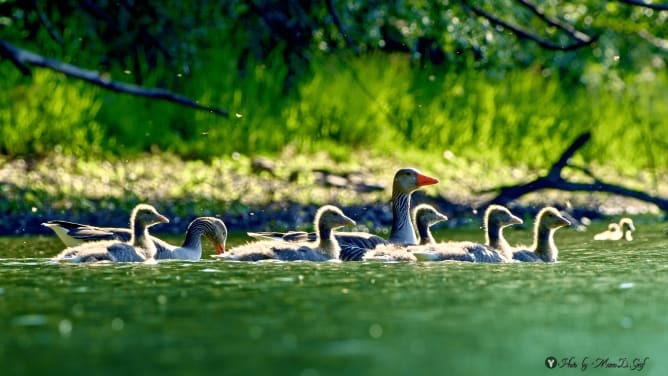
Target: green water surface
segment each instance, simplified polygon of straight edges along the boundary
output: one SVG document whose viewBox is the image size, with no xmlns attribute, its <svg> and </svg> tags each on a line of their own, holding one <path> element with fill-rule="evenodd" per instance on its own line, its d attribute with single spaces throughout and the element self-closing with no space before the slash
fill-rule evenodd
<svg viewBox="0 0 668 376">
<path fill-rule="evenodd" d="M 593 231 L 580 233 L 570 229 L 559 230 L 556 238 L 561 251 L 559 264 L 381 263 L 242 263 L 217 261 L 208 256 L 198 262 L 170 261 L 155 265 L 135 264 L 74 265 L 47 260 L 63 248 L 55 237 L 0 238 L 0 375 L 130 375 L 260 374 L 277 375 L 430 375 L 555 374 L 668 375 L 668 238 L 660 225 L 640 225 L 633 242 L 593 242 Z M 511 241 L 529 242 L 527 230 L 510 232 Z M 544 362 L 549 355 L 557 358 L 557 369 L 548 369 Z M 572 358 L 574 368 L 562 367 L 562 358 Z"/>
</svg>

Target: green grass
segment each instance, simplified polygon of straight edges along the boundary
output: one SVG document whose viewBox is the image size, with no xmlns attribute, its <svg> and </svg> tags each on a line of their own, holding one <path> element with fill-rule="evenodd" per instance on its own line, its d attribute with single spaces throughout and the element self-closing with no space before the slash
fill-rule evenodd
<svg viewBox="0 0 668 376">
<path fill-rule="evenodd" d="M 0 65 L 0 71 L 5 77 L 0 94 L 0 150 L 11 157 L 28 155 L 47 156 L 55 149 L 81 157 L 137 157 L 147 151 L 167 151 L 181 157 L 211 160 L 234 153 L 280 155 L 287 147 L 303 155 L 324 151 L 337 161 L 349 160 L 359 150 L 398 156 L 423 153 L 461 157 L 495 166 L 500 164 L 545 168 L 578 135 L 587 130 L 593 130 L 593 140 L 575 156 L 577 162 L 585 161 L 632 173 L 645 169 L 667 170 L 668 164 L 664 140 L 668 139 L 666 94 L 667 74 L 637 74 L 615 80 L 585 80 L 579 84 L 562 81 L 558 75 L 536 69 L 510 71 L 502 77 L 473 69 L 456 72 L 412 67 L 407 56 L 373 54 L 357 58 L 335 57 L 314 57 L 310 72 L 303 73 L 290 93 L 283 93 L 283 82 L 287 73 L 278 56 L 265 62 L 249 62 L 243 75 L 237 73 L 233 50 L 222 50 L 202 58 L 200 67 L 189 77 L 170 72 L 168 81 L 175 91 L 191 96 L 203 103 L 228 109 L 233 116 L 224 118 L 166 103 L 107 92 L 52 72 L 36 69 L 33 80 L 21 78 L 12 65 Z M 146 78 L 149 86 L 165 81 L 165 72 Z"/>
</svg>

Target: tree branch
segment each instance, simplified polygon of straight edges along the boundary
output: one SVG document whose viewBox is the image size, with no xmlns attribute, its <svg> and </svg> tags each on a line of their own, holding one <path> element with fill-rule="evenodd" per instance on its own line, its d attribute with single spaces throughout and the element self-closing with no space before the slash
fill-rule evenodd
<svg viewBox="0 0 668 376">
<path fill-rule="evenodd" d="M 668 4 L 660 4 L 646 3 L 642 1 L 634 0 L 617 0 L 619 1 L 626 4 L 643 7 L 655 10 L 668 10 Z"/>
<path fill-rule="evenodd" d="M 223 116 L 230 116 L 227 110 L 204 106 L 191 99 L 160 88 L 144 88 L 139 86 L 111 80 L 103 77 L 98 72 L 84 69 L 79 67 L 56 60 L 47 58 L 29 51 L 14 47 L 0 38 L 0 56 L 6 57 L 13 62 L 24 75 L 30 75 L 31 73 L 26 64 L 42 67 L 63 73 L 70 77 L 77 78 L 108 90 L 137 96 L 163 100 L 200 110 L 205 110 Z"/>
<path fill-rule="evenodd" d="M 355 55 L 359 55 L 359 49 L 355 42 L 346 30 L 339 17 L 333 4 L 332 0 L 326 0 L 325 3 L 334 23 L 339 31 L 339 32 L 344 38 L 349 47 L 352 48 Z"/>
<path fill-rule="evenodd" d="M 591 133 L 587 132 L 576 139 L 561 156 L 557 162 L 551 167 L 547 175 L 539 177 L 529 183 L 513 186 L 508 186 L 498 187 L 493 190 L 486 190 L 487 192 L 496 191 L 500 193 L 484 206 L 495 203 L 500 204 L 505 204 L 526 194 L 545 189 L 554 189 L 566 191 L 593 191 L 610 193 L 633 198 L 654 204 L 662 210 L 668 211 L 668 199 L 654 196 L 644 192 L 601 181 L 595 178 L 595 183 L 585 183 L 571 182 L 567 181 L 561 177 L 561 172 L 564 167 L 568 166 L 568 161 L 576 151 L 582 147 L 591 137 Z M 588 174 L 593 177 L 590 171 Z"/>
<path fill-rule="evenodd" d="M 518 37 L 523 39 L 527 39 L 533 41 L 543 48 L 554 50 L 568 51 L 577 49 L 588 45 L 597 40 L 597 36 L 589 38 L 586 42 L 578 39 L 576 43 L 563 45 L 553 43 L 537 35 L 513 25 L 496 17 L 491 14 L 469 4 L 467 0 L 460 0 L 464 8 L 470 10 L 477 15 L 486 19 L 494 25 L 508 29 Z"/>
<path fill-rule="evenodd" d="M 58 44 L 62 45 L 63 41 L 59 34 L 55 29 L 44 12 L 39 8 L 38 0 L 33 0 L 32 3 L 38 16 L 40 20 L 47 30 L 52 39 L 56 41 Z"/>
<path fill-rule="evenodd" d="M 564 167 L 568 165 L 568 161 L 578 149 L 580 149 L 584 144 L 590 140 L 591 136 L 591 132 L 586 132 L 578 137 L 567 149 L 561 156 L 557 162 L 551 167 L 546 177 L 551 180 L 557 180 L 561 175 L 561 171 Z"/>
<path fill-rule="evenodd" d="M 577 30 L 570 24 L 564 23 L 557 19 L 549 17 L 546 15 L 533 4 L 526 0 L 516 0 L 521 4 L 528 9 L 538 17 L 542 20 L 549 25 L 557 28 L 565 32 L 572 38 L 581 42 L 586 43 L 590 43 L 592 37 L 589 36 Z"/>
</svg>

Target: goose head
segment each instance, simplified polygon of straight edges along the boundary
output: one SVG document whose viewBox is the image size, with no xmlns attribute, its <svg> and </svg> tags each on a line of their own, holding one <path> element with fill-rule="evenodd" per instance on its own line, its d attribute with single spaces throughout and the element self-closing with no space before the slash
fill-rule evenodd
<svg viewBox="0 0 668 376">
<path fill-rule="evenodd" d="M 325 229 L 332 230 L 340 227 L 347 226 L 352 226 L 356 224 L 356 222 L 350 218 L 345 215 L 338 207 L 331 205 L 325 205 L 318 210 L 315 217 L 315 227 L 321 229 Z"/>
<path fill-rule="evenodd" d="M 485 224 L 487 229 L 491 226 L 498 228 L 501 228 L 516 224 L 523 224 L 523 220 L 520 218 L 512 214 L 509 209 L 501 205 L 490 205 L 485 212 Z"/>
<path fill-rule="evenodd" d="M 635 231 L 636 229 L 635 227 L 632 219 L 627 217 L 625 217 L 620 220 L 619 225 L 622 231 Z"/>
<path fill-rule="evenodd" d="M 608 226 L 608 227 L 607 231 L 612 233 L 616 233 L 621 231 L 620 225 L 616 223 L 610 223 Z"/>
<path fill-rule="evenodd" d="M 437 211 L 433 206 L 426 204 L 421 204 L 416 206 L 414 210 L 413 221 L 418 228 L 427 228 L 437 223 L 448 220 L 447 216 Z"/>
<path fill-rule="evenodd" d="M 561 227 L 570 226 L 571 222 L 559 212 L 556 208 L 552 207 L 546 207 L 541 210 L 538 214 L 536 223 L 540 230 L 555 230 Z"/>
<path fill-rule="evenodd" d="M 130 222 L 131 226 L 140 227 L 146 228 L 158 223 L 169 223 L 169 219 L 159 213 L 153 206 L 146 204 L 138 204 L 133 210 L 131 216 Z"/>
<path fill-rule="evenodd" d="M 219 254 L 225 253 L 226 242 L 228 234 L 227 228 L 222 220 L 214 217 L 201 217 L 192 222 L 189 226 L 189 229 L 198 222 L 204 227 L 203 235 L 211 242 L 214 244 L 215 251 Z"/>
<path fill-rule="evenodd" d="M 393 192 L 398 193 L 408 194 L 423 186 L 435 184 L 439 182 L 439 180 L 420 173 L 417 169 L 411 168 L 403 168 L 398 170 L 395 174 L 393 182 Z"/>
</svg>

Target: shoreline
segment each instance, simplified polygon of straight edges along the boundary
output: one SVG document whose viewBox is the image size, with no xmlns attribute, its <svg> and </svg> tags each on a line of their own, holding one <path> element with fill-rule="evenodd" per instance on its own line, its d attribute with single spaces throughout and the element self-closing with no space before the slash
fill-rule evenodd
<svg viewBox="0 0 668 376">
<path fill-rule="evenodd" d="M 40 223 L 50 220 L 60 219 L 100 226 L 127 227 L 130 210 L 138 203 L 150 203 L 170 219 L 170 223 L 161 225 L 158 233 L 182 234 L 191 220 L 200 216 L 216 216 L 221 218 L 231 231 L 251 231 L 303 229 L 310 227 L 317 207 L 326 204 L 336 205 L 359 223 L 357 229 L 380 233 L 391 225 L 390 187 L 395 167 L 416 166 L 425 173 L 440 179 L 440 183 L 415 192 L 412 204 L 430 203 L 450 218 L 445 227 L 479 226 L 483 208 L 480 204 L 490 198 L 489 194 L 475 193 L 493 187 L 528 181 L 536 172 L 523 167 L 491 166 L 474 161 L 458 160 L 454 162 L 443 160 L 415 162 L 423 156 L 416 156 L 411 159 L 385 158 L 365 154 L 355 161 L 336 161 L 325 155 L 283 155 L 275 158 L 235 156 L 217 159 L 209 162 L 184 160 L 167 154 L 148 154 L 143 158 L 115 162 L 78 160 L 70 156 L 56 154 L 43 160 L 0 159 L 0 235 L 37 235 L 51 232 Z M 592 192 L 578 193 L 547 190 L 527 195 L 507 205 L 514 213 L 529 221 L 542 206 L 555 206 L 577 219 L 643 215 L 665 219 L 666 214 L 651 204 L 614 195 Z M 668 197 L 668 187 L 666 174 L 626 177 L 603 169 L 608 180 Z M 569 178 L 580 178 L 570 173 Z"/>
</svg>

